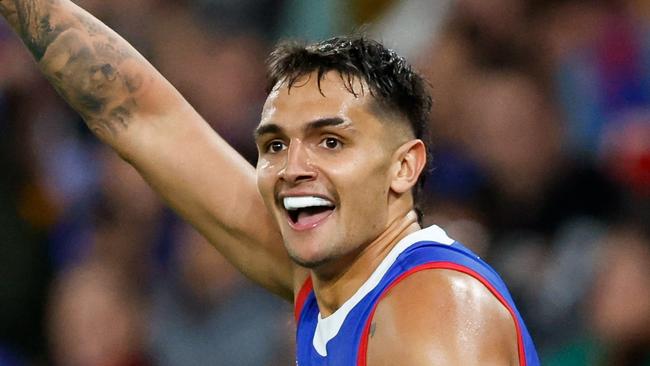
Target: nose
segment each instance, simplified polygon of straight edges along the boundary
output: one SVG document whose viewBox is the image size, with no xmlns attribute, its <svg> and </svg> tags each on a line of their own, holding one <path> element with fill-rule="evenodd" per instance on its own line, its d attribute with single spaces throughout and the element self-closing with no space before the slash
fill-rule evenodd
<svg viewBox="0 0 650 366">
<path fill-rule="evenodd" d="M 307 153 L 301 141 L 292 141 L 287 151 L 286 160 L 284 168 L 279 172 L 280 178 L 289 183 L 296 184 L 305 181 L 313 180 L 317 174 L 311 163 Z"/>
</svg>

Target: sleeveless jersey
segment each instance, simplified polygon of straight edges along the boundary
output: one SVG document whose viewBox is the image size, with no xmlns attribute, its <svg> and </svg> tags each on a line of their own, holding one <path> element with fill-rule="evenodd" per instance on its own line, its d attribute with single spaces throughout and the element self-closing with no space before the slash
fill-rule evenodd
<svg viewBox="0 0 650 366">
<path fill-rule="evenodd" d="M 296 366 L 312 366 L 331 365 L 339 366 L 366 365 L 366 354 L 371 321 L 377 305 L 385 294 L 395 285 L 410 275 L 421 270 L 436 269 L 446 269 L 462 272 L 480 281 L 509 311 L 515 322 L 518 341 L 519 362 L 520 366 L 539 366 L 539 360 L 530 335 L 503 281 L 495 271 L 476 255 L 459 243 L 448 237 L 442 229 L 435 225 L 411 234 L 399 241 L 355 294 L 336 311 L 325 319 L 321 317 L 310 279 L 305 282 L 296 299 L 295 314 L 297 323 L 296 344 Z"/>
</svg>

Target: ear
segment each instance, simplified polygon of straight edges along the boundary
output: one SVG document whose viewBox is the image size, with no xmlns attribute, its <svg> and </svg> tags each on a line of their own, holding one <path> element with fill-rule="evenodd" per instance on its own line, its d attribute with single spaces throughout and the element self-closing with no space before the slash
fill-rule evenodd
<svg viewBox="0 0 650 366">
<path fill-rule="evenodd" d="M 418 139 L 414 139 L 407 142 L 400 146 L 394 153 L 394 174 L 390 186 L 391 190 L 399 194 L 407 192 L 415 185 L 426 164 L 426 148 L 423 142 Z"/>
</svg>

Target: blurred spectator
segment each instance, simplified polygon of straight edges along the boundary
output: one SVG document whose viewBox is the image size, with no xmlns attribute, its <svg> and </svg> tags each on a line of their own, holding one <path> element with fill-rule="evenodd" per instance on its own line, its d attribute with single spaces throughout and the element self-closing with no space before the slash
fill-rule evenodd
<svg viewBox="0 0 650 366">
<path fill-rule="evenodd" d="M 59 249 L 60 253 L 76 254 L 76 258 L 64 260 L 65 264 L 61 267 L 51 294 L 49 317 L 49 331 L 53 358 L 57 365 L 125 365 L 132 366 L 149 364 L 144 340 L 147 315 L 145 291 L 148 285 L 148 271 L 153 260 L 151 255 L 161 208 L 157 198 L 135 170 L 106 148 L 101 148 L 96 156 L 101 165 L 98 183 L 99 191 L 91 210 L 87 212 L 91 217 L 84 234 L 77 237 L 82 241 L 72 250 Z M 64 237 L 52 244 L 66 246 L 69 242 Z"/>
<path fill-rule="evenodd" d="M 172 82 L 214 129 L 250 161 L 255 161 L 257 152 L 251 136 L 254 128 L 257 124 L 265 96 L 265 74 L 264 61 L 268 46 L 263 40 L 254 34 L 238 33 L 214 33 L 206 32 L 210 24 L 199 22 L 186 10 L 178 9 L 175 5 L 160 9 L 154 19 L 163 23 L 168 32 L 155 32 L 151 34 L 150 45 L 155 56 L 153 60 L 164 75 Z"/>
<path fill-rule="evenodd" d="M 35 108 L 29 94 L 39 87 L 37 72 L 31 65 L 29 54 L 4 24 L 0 21 L 0 131 L 0 226 L 0 364 L 10 365 L 42 361 L 45 353 L 45 339 L 42 326 L 46 293 L 50 278 L 48 259 L 45 240 L 46 234 L 45 230 L 51 211 L 40 188 L 43 184 L 36 176 L 28 139 L 28 128 L 23 114 Z"/>
<path fill-rule="evenodd" d="M 646 196 L 650 195 L 650 30 L 648 21 L 645 2 L 631 1 L 556 1 L 554 6 L 542 6 L 537 16 L 541 47 L 548 52 L 547 57 L 552 69 L 552 75 L 557 81 L 557 95 L 566 118 L 567 144 L 572 153 L 599 161 L 611 175 L 637 193 Z"/>
<path fill-rule="evenodd" d="M 438 101 L 432 117 L 434 140 L 434 171 L 428 185 L 430 193 L 426 219 L 444 225 L 452 235 L 488 258 L 506 279 L 537 342 L 542 349 L 580 329 L 581 323 L 575 315 L 594 271 L 593 243 L 601 236 L 602 227 L 615 217 L 621 202 L 620 187 L 605 174 L 600 166 L 566 152 L 566 130 L 560 107 L 556 104 L 550 74 L 545 74 L 547 67 L 528 42 L 534 34 L 526 15 L 530 9 L 524 2 L 505 1 L 491 4 L 467 1 L 457 3 L 448 26 L 422 59 L 425 71 L 432 78 L 434 99 Z M 509 33 L 504 29 L 519 29 Z"/>
<path fill-rule="evenodd" d="M 162 207 L 160 201 L 151 189 L 134 169 L 106 147 L 97 147 L 90 153 L 95 162 L 95 168 L 92 191 L 78 197 L 77 201 L 60 218 L 58 223 L 51 229 L 50 244 L 50 253 L 56 270 L 63 270 L 97 257 L 126 275 L 141 278 L 142 271 L 147 272 L 148 258 L 152 246 L 157 238 Z"/>
<path fill-rule="evenodd" d="M 527 202 L 536 207 L 542 198 L 544 188 L 555 176 L 559 175 L 561 130 L 552 105 L 535 79 L 519 71 L 478 72 L 466 86 L 465 94 L 460 97 L 465 103 L 458 118 L 463 121 L 464 127 L 465 148 L 471 157 L 486 171 L 502 198 L 501 202 Z M 519 215 L 511 215 L 515 218 Z"/>
<path fill-rule="evenodd" d="M 577 365 L 650 365 L 650 282 L 650 235 L 646 222 L 626 223 L 612 227 L 605 236 L 599 251 L 596 277 L 590 293 L 583 305 L 582 317 L 587 323 L 586 334 L 566 343 L 563 347 L 547 357 L 548 365 L 568 366 Z"/>
<path fill-rule="evenodd" d="M 251 284 L 245 279 L 193 229 L 183 225 L 179 230 L 178 252 L 174 269 L 158 281 L 153 298 L 150 325 L 151 353 L 159 366 L 203 365 L 286 365 L 292 363 L 291 336 L 291 310 L 290 305 Z"/>
<path fill-rule="evenodd" d="M 145 309 L 137 294 L 125 281 L 124 277 L 105 264 L 89 262 L 64 273 L 57 281 L 53 289 L 50 311 L 49 333 L 54 363 L 63 366 L 142 366 L 151 364 L 146 360 L 144 349 Z"/>
</svg>

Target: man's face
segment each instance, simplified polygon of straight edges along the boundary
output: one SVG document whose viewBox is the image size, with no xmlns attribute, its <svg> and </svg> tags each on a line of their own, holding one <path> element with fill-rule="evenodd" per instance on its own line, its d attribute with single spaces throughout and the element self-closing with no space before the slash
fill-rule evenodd
<svg viewBox="0 0 650 366">
<path fill-rule="evenodd" d="M 346 89 L 338 74 L 330 71 L 321 82 L 319 91 L 315 73 L 294 83 L 290 91 L 285 83 L 280 83 L 268 97 L 256 135 L 259 157 L 257 167 L 258 187 L 267 207 L 278 222 L 289 255 L 300 265 L 311 268 L 345 258 L 351 259 L 370 242 L 378 237 L 389 223 L 388 210 L 392 166 L 394 171 L 393 153 L 399 140 L 386 122 L 380 121 L 370 108 L 371 98 L 364 85 L 365 93 L 356 97 Z M 356 90 L 361 90 L 361 84 L 356 84 Z"/>
</svg>

